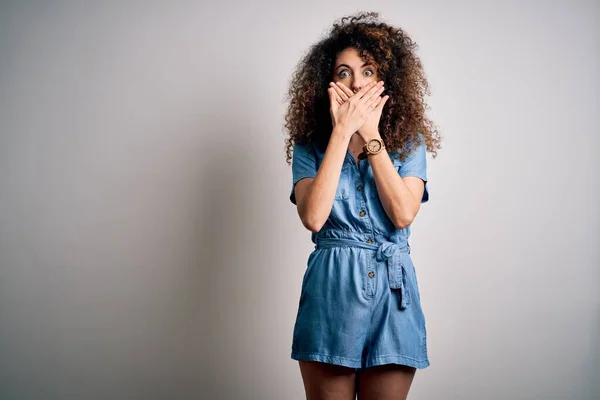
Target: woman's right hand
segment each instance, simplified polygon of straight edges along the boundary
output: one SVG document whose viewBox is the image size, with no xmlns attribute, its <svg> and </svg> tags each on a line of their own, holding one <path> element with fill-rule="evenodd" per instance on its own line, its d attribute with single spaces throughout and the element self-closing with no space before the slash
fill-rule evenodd
<svg viewBox="0 0 600 400">
<path fill-rule="evenodd" d="M 371 82 L 346 100 L 342 99 L 334 87 L 335 83 L 332 83 L 328 90 L 330 102 L 330 111 L 333 127 L 339 127 L 344 134 L 344 137 L 348 138 L 354 134 L 366 121 L 371 111 L 378 105 L 381 100 L 380 94 L 384 91 L 383 81 Z"/>
</svg>

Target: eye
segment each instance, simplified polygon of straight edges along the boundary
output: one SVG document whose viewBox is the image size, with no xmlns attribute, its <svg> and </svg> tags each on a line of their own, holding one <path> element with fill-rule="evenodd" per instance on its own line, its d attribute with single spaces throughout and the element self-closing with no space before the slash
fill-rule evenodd
<svg viewBox="0 0 600 400">
<path fill-rule="evenodd" d="M 338 77 L 343 78 L 347 77 L 342 75 L 342 74 L 349 72 L 346 70 L 342 70 L 338 75 Z"/>
<path fill-rule="evenodd" d="M 375 73 L 373 71 L 369 69 L 370 70 L 365 70 L 365 74 L 366 72 L 370 72 L 370 74 L 366 76 L 371 76 Z"/>
</svg>

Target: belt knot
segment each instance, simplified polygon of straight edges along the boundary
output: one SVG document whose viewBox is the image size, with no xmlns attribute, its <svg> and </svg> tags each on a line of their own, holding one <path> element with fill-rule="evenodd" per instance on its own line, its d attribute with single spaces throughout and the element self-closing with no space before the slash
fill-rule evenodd
<svg viewBox="0 0 600 400">
<path fill-rule="evenodd" d="M 387 265 L 389 285 L 391 289 L 399 289 L 400 301 L 399 307 L 404 310 L 410 303 L 410 299 L 408 291 L 406 287 L 406 274 L 405 261 L 404 257 L 409 257 L 410 247 L 407 243 L 403 245 L 391 242 L 383 242 L 376 251 L 376 259 L 379 261 L 386 261 Z"/>
</svg>

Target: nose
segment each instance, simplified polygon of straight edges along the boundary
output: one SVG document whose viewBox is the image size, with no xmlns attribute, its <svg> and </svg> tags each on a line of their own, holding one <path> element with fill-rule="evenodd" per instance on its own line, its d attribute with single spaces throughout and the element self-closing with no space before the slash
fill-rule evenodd
<svg viewBox="0 0 600 400">
<path fill-rule="evenodd" d="M 367 79 L 354 79 L 352 83 L 351 88 L 354 93 L 358 92 L 361 88 L 365 87 L 371 80 Z"/>
</svg>

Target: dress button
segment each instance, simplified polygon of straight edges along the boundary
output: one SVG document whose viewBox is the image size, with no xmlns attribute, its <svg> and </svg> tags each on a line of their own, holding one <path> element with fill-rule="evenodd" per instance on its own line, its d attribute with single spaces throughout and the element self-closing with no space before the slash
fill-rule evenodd
<svg viewBox="0 0 600 400">
<path fill-rule="evenodd" d="M 370 244 L 373 243 L 373 240 L 370 238 L 365 241 Z"/>
<path fill-rule="evenodd" d="M 359 215 L 362 217 L 366 215 L 366 211 L 364 210 L 360 210 Z"/>
<path fill-rule="evenodd" d="M 370 272 L 369 272 L 368 276 L 371 278 L 373 278 L 375 275 L 373 271 L 372 271 Z"/>
<path fill-rule="evenodd" d="M 358 191 L 362 191 L 362 186 L 360 185 L 356 187 L 358 188 L 357 189 Z"/>
</svg>

